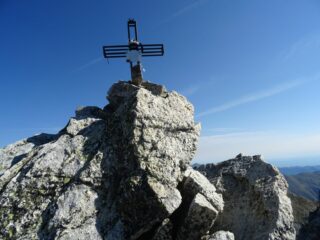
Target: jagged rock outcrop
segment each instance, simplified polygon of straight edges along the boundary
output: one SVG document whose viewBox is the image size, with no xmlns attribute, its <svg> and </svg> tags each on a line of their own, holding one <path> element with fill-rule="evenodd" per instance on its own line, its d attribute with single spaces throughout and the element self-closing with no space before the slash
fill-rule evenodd
<svg viewBox="0 0 320 240">
<path fill-rule="evenodd" d="M 0 239 L 141 239 L 193 239 L 200 238 L 208 233 L 223 210 L 224 206 L 221 194 L 216 193 L 215 187 L 203 176 L 189 166 L 196 149 L 200 128 L 193 120 L 193 106 L 182 96 L 174 92 L 168 92 L 161 86 L 145 82 L 142 87 L 137 87 L 126 82 L 119 82 L 111 87 L 108 93 L 109 104 L 105 108 L 89 107 L 78 109 L 75 117 L 71 119 L 65 128 L 55 135 L 40 135 L 24 140 L 0 150 Z"/>
<path fill-rule="evenodd" d="M 102 158 L 102 154 L 99 150 L 104 135 L 105 123 L 100 119 L 89 117 L 85 119 L 72 119 L 66 128 L 48 142 L 46 136 L 44 142 L 42 135 L 32 137 L 36 140 L 29 147 L 31 138 L 17 143 L 20 149 L 24 149 L 22 154 L 11 158 L 11 167 L 6 169 L 0 179 L 0 239 L 51 239 L 57 236 L 62 239 L 66 239 L 74 233 L 81 239 L 86 239 L 86 236 L 95 236 L 99 235 L 95 227 L 96 213 L 95 201 L 97 194 L 96 190 L 100 187 L 102 174 L 100 166 Z M 8 149 L 6 148 L 0 151 L 5 155 Z M 6 162 L 10 162 L 10 158 L 6 158 Z M 27 146 L 23 147 L 24 142 Z M 14 149 L 14 146 L 9 146 Z"/>
<path fill-rule="evenodd" d="M 257 239 L 255 240 L 274 239 L 295 239 L 295 231 L 293 223 L 294 221 L 292 210 L 291 202 L 287 195 L 288 186 L 286 180 L 278 170 L 273 166 L 262 161 L 259 156 L 242 156 L 240 153 L 236 158 L 216 164 L 208 164 L 197 167 L 198 170 L 205 174 L 208 179 L 216 186 L 217 192 L 222 194 L 225 206 L 223 213 L 218 216 L 213 231 L 223 230 L 232 232 L 236 240 Z"/>
<path fill-rule="evenodd" d="M 57 135 L 42 134 L 18 142 L 0 150 L 0 239 L 43 239 L 142 240 L 177 240 L 290 239 L 295 239 L 291 203 L 287 196 L 287 183 L 279 171 L 257 157 L 239 157 L 216 165 L 212 164 L 198 167 L 198 171 L 191 168 L 190 163 L 196 150 L 197 142 L 200 132 L 200 126 L 194 122 L 193 106 L 182 96 L 175 92 L 168 92 L 161 86 L 146 82 L 139 87 L 126 82 L 118 82 L 112 86 L 108 93 L 109 104 L 102 109 L 95 107 L 85 107 L 77 109 L 76 114 Z"/>
</svg>

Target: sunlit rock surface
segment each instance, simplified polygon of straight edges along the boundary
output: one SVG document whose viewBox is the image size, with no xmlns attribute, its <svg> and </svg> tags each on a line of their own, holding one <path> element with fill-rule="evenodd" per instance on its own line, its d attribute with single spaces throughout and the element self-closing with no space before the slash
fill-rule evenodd
<svg viewBox="0 0 320 240">
<path fill-rule="evenodd" d="M 194 107 L 182 96 L 175 92 L 169 92 L 162 86 L 146 82 L 140 87 L 124 82 L 118 82 L 111 87 L 107 96 L 109 104 L 102 109 L 95 107 L 84 107 L 77 109 L 76 114 L 57 135 L 42 134 L 17 142 L 0 150 L 0 239 L 60 239 L 125 240 L 130 239 L 153 240 L 264 239 L 294 239 L 293 220 L 290 200 L 286 197 L 287 184 L 279 172 L 256 157 L 241 157 L 215 165 L 201 166 L 198 171 L 191 168 L 190 163 L 195 153 L 201 125 L 194 123 Z"/>
<path fill-rule="evenodd" d="M 196 168 L 201 172 L 204 173 L 209 180 L 216 186 L 217 192 L 222 194 L 225 206 L 223 214 L 219 215 L 214 227 L 214 231 L 223 230 L 231 231 L 234 235 L 236 239 L 242 240 L 251 239 L 261 240 L 268 239 L 295 239 L 295 231 L 293 223 L 294 219 L 292 209 L 291 202 L 287 195 L 288 186 L 285 179 L 278 169 L 260 159 L 260 156 L 242 156 L 240 153 L 236 158 L 216 164 L 212 164 L 202 165 Z"/>
</svg>

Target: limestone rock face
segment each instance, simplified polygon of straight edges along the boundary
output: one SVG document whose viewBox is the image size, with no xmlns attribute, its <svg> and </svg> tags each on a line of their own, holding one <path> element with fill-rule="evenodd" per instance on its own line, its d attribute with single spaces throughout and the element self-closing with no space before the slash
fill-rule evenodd
<svg viewBox="0 0 320 240">
<path fill-rule="evenodd" d="M 168 92 L 161 86 L 146 82 L 141 88 L 125 82 L 119 82 L 111 87 L 108 93 L 109 104 L 103 109 L 95 107 L 86 107 L 77 109 L 75 117 L 70 119 L 66 127 L 55 135 L 39 135 L 16 143 L 0 150 L 0 239 L 166 239 L 175 239 L 191 230 L 192 224 L 201 224 L 201 229 L 195 236 L 200 237 L 211 229 L 215 219 L 223 211 L 223 199 L 204 176 L 190 168 L 190 163 L 195 152 L 200 129 L 193 119 L 193 106 L 182 96 L 175 92 Z"/>
<path fill-rule="evenodd" d="M 292 209 L 291 202 L 287 195 L 288 186 L 286 180 L 276 168 L 260 159 L 260 156 L 245 156 L 239 155 L 234 159 L 222 162 L 216 165 L 212 164 L 202 165 L 196 169 L 204 173 L 217 188 L 217 192 L 222 194 L 224 202 L 224 210 L 223 214 L 219 215 L 214 226 L 214 231 L 222 230 L 227 231 L 231 231 L 234 235 L 235 239 L 253 239 L 261 240 L 268 239 L 295 239 L 295 230 L 293 224 L 294 219 Z"/>
<path fill-rule="evenodd" d="M 41 134 L 9 145 L 6 148 L 0 149 L 0 176 L 2 176 L 3 175 L 5 171 L 18 162 L 29 152 L 35 147 L 44 144 L 53 140 L 54 140 L 55 136 L 56 135 L 46 134 Z"/>
<path fill-rule="evenodd" d="M 108 96 L 110 104 L 107 109 L 110 113 L 107 124 L 107 135 L 110 136 L 107 140 L 109 146 L 106 150 L 105 156 L 107 160 L 103 164 L 104 174 L 106 179 L 105 186 L 109 201 L 114 202 L 118 216 L 111 220 L 111 227 L 107 232 L 107 237 L 116 233 L 123 239 L 128 239 L 129 235 L 133 239 L 147 235 L 165 219 L 169 217 L 180 205 L 182 201 L 182 197 L 177 187 L 183 178 L 185 170 L 191 161 L 196 149 L 196 144 L 200 129 L 199 125 L 195 125 L 193 118 L 193 106 L 182 96 L 175 92 L 169 93 L 163 90 L 158 96 L 152 91 L 121 82 L 111 87 Z"/>
<path fill-rule="evenodd" d="M 100 166 L 103 154 L 100 150 L 105 129 L 105 122 L 99 119 L 91 118 L 80 120 L 75 118 L 71 120 L 63 133 L 57 134 L 50 142 L 42 141 L 42 136 L 36 136 L 39 141 L 30 147 L 30 138 L 19 143 L 19 149 L 24 149 L 24 153 L 11 158 L 11 165 L 0 178 L 0 239 L 68 239 L 76 234 L 78 239 L 87 239 L 87 235 L 99 236 L 97 229 L 94 225 L 96 221 L 96 210 L 95 201 L 101 182 L 102 172 Z M 7 162 L 10 162 L 10 158 L 6 157 Z M 26 147 L 20 146 L 23 142 Z M 1 151 L 6 152 L 7 148 Z"/>
<path fill-rule="evenodd" d="M 193 106 L 182 96 L 175 92 L 169 92 L 162 86 L 146 82 L 138 87 L 127 82 L 118 82 L 111 87 L 107 96 L 109 104 L 102 109 L 95 107 L 84 107 L 76 109 L 76 114 L 57 135 L 42 134 L 17 142 L 0 150 L 0 239 L 26 239 L 131 240 L 200 240 L 217 239 L 221 240 L 246 239 L 294 239 L 293 219 L 290 201 L 286 195 L 287 183 L 277 170 L 256 157 L 241 157 L 215 165 L 201 166 L 198 171 L 191 168 L 190 163 L 195 153 L 201 125 L 195 124 Z"/>
</svg>

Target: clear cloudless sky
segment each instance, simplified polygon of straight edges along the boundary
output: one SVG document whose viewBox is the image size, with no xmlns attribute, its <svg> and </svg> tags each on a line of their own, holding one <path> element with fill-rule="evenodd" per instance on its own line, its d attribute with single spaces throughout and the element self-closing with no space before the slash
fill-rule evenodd
<svg viewBox="0 0 320 240">
<path fill-rule="evenodd" d="M 127 44 L 126 21 L 130 18 L 135 18 L 138 24 L 139 38 L 142 43 L 165 43 L 165 57 L 143 59 L 145 79 L 164 85 L 170 90 L 175 90 L 185 95 L 195 108 L 196 121 L 201 122 L 202 131 L 195 162 L 209 162 L 227 159 L 241 152 L 245 154 L 261 154 L 271 161 L 284 163 L 290 159 L 299 159 L 299 165 L 309 165 L 308 158 L 314 164 L 320 163 L 320 2 L 316 0 L 273 0 L 265 1 L 249 0 L 245 1 L 229 0 L 163 0 L 159 1 L 147 0 L 124 1 L 80 0 L 57 1 L 39 0 L 0 0 L 0 147 L 21 139 L 42 132 L 55 133 L 65 125 L 78 106 L 96 105 L 102 107 L 108 102 L 105 98 L 108 88 L 118 80 L 128 80 L 130 76 L 128 64 L 122 59 L 106 61 L 102 57 L 102 45 Z"/>
</svg>

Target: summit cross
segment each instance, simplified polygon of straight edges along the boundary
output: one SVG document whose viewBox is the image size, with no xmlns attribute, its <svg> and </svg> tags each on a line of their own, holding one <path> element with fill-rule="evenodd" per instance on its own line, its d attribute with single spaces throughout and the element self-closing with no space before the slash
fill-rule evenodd
<svg viewBox="0 0 320 240">
<path fill-rule="evenodd" d="M 142 81 L 143 81 L 141 69 L 141 57 L 162 56 L 164 55 L 164 49 L 163 44 L 143 44 L 138 41 L 138 37 L 137 26 L 135 19 L 129 19 L 127 24 L 128 38 L 128 45 L 115 45 L 103 46 L 103 54 L 106 59 L 113 58 L 126 58 L 126 61 L 130 63 L 130 66 L 132 83 L 138 86 L 141 85 Z"/>
</svg>

